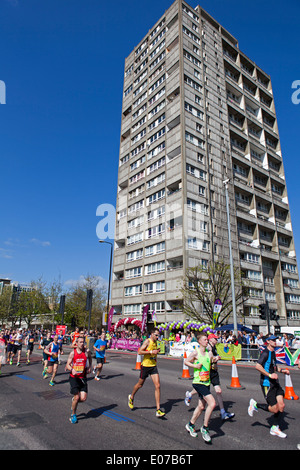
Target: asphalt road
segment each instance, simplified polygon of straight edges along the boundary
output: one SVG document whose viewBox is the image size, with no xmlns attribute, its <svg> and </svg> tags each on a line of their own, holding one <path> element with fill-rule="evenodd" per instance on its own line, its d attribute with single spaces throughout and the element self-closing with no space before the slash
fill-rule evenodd
<svg viewBox="0 0 300 470">
<path fill-rule="evenodd" d="M 66 353 L 59 368 L 55 387 L 49 387 L 49 379 L 42 379 L 41 352 L 35 349 L 30 366 L 26 366 L 24 352 L 21 367 L 5 365 L 0 378 L 0 450 L 79 450 L 128 451 L 135 455 L 134 451 L 149 451 L 154 454 L 170 452 L 179 452 L 188 463 L 188 456 L 199 450 L 295 450 L 300 442 L 300 399 L 296 401 L 285 400 L 286 405 L 282 429 L 288 435 L 284 440 L 270 435 L 270 415 L 261 410 L 252 418 L 248 417 L 247 409 L 250 398 L 255 398 L 260 402 L 264 402 L 259 384 L 259 375 L 252 364 L 238 364 L 238 374 L 240 383 L 245 389 L 230 389 L 232 367 L 230 363 L 219 366 L 225 408 L 235 412 L 235 418 L 228 422 L 221 422 L 218 407 L 214 410 L 210 425 L 212 445 L 206 444 L 200 435 L 196 438 L 192 438 L 184 427 L 192 415 L 196 400 L 195 396 L 189 408 L 184 403 L 185 391 L 192 388 L 192 380 L 182 379 L 182 360 L 160 357 L 158 362 L 161 384 L 161 408 L 167 412 L 165 418 L 160 419 L 155 416 L 154 388 L 151 379 L 147 379 L 144 386 L 136 395 L 134 411 L 127 407 L 127 398 L 140 374 L 135 370 L 136 354 L 114 351 L 107 351 L 107 361 L 103 369 L 103 378 L 97 383 L 90 374 L 88 385 L 88 400 L 78 406 L 78 423 L 74 425 L 69 422 L 71 402 L 68 375 L 65 371 Z M 296 393 L 300 396 L 300 370 L 294 368 L 291 372 L 293 387 Z M 196 431 L 202 425 L 203 419 L 201 416 L 196 425 Z M 280 375 L 281 386 L 285 387 L 284 376 Z"/>
</svg>

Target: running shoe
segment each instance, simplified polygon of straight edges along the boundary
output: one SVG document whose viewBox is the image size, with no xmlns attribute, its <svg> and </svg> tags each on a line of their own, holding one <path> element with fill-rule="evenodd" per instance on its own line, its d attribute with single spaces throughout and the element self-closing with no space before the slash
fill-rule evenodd
<svg viewBox="0 0 300 470">
<path fill-rule="evenodd" d="M 273 425 L 270 430 L 270 434 L 276 436 L 280 437 L 281 438 L 286 438 L 287 436 L 286 434 L 282 432 L 279 428 L 279 426 L 277 426 Z"/>
<path fill-rule="evenodd" d="M 221 417 L 223 421 L 225 421 L 231 419 L 235 416 L 235 413 L 231 413 L 225 412 Z"/>
<path fill-rule="evenodd" d="M 100 381 L 100 377 L 96 376 L 95 376 L 94 380 L 99 381 Z"/>
<path fill-rule="evenodd" d="M 205 442 L 211 442 L 211 439 L 208 428 L 205 428 L 203 425 L 200 430 L 201 432 L 201 434 Z"/>
<path fill-rule="evenodd" d="M 186 406 L 189 406 L 192 398 L 192 396 L 191 392 L 187 391 L 186 394 L 185 402 Z"/>
<path fill-rule="evenodd" d="M 128 405 L 130 409 L 133 409 L 134 407 L 133 401 L 130 394 L 129 396 L 128 394 Z"/>
<path fill-rule="evenodd" d="M 159 409 L 157 410 L 156 411 L 156 417 L 160 417 L 158 418 L 163 417 L 165 416 L 165 412 L 163 412 Z"/>
<path fill-rule="evenodd" d="M 250 399 L 248 410 L 248 412 L 249 416 L 253 417 L 254 411 L 258 412 L 257 406 L 257 402 L 253 399 Z"/>
<path fill-rule="evenodd" d="M 75 414 L 71 414 L 71 417 L 69 419 L 72 424 L 74 424 L 78 423 L 78 420 L 76 415 Z"/>
<path fill-rule="evenodd" d="M 13 361 L 11 359 L 9 363 L 11 366 L 13 363 Z"/>
<path fill-rule="evenodd" d="M 197 437 L 198 435 L 196 431 L 195 430 L 195 426 L 189 423 L 185 425 L 185 427 L 188 432 L 189 432 L 192 437 Z"/>
<path fill-rule="evenodd" d="M 19 361 L 16 365 L 19 367 L 20 366 L 20 362 Z"/>
<path fill-rule="evenodd" d="M 49 384 L 50 386 L 54 386 L 55 384 L 55 382 L 51 380 L 50 380 Z"/>
</svg>

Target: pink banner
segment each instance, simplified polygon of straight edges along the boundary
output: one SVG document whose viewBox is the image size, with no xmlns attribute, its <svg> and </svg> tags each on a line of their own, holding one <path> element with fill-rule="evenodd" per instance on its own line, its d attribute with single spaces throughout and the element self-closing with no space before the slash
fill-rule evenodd
<svg viewBox="0 0 300 470">
<path fill-rule="evenodd" d="M 149 304 L 145 306 L 143 310 L 142 319 L 142 325 L 141 329 L 142 333 L 145 331 L 146 327 L 147 319 L 147 314 L 150 306 Z"/>
<path fill-rule="evenodd" d="M 113 337 L 110 347 L 112 349 L 128 350 L 133 351 L 138 351 L 138 350 L 141 345 L 141 344 L 140 340 L 127 339 L 123 338 L 118 339 L 114 338 Z"/>
<path fill-rule="evenodd" d="M 108 317 L 108 321 L 107 330 L 110 331 L 112 320 L 113 315 L 114 313 L 114 309 L 112 306 L 111 309 L 109 311 Z"/>
</svg>

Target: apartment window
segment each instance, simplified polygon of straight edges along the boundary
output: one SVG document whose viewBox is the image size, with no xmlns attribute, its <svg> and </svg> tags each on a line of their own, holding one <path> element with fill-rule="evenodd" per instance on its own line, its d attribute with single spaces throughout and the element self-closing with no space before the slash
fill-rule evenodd
<svg viewBox="0 0 300 470">
<path fill-rule="evenodd" d="M 124 305 L 124 314 L 127 315 L 131 315 L 129 316 L 136 315 L 140 315 L 141 313 L 141 304 L 132 304 L 128 305 Z"/>
<path fill-rule="evenodd" d="M 142 293 L 142 284 L 134 286 L 126 287 L 125 288 L 124 293 L 125 297 L 131 296 L 135 296 L 143 294 Z"/>
<path fill-rule="evenodd" d="M 165 197 L 165 189 L 163 189 L 153 194 L 147 198 L 146 203 L 147 206 Z"/>
<path fill-rule="evenodd" d="M 160 116 L 148 126 L 149 131 L 150 131 L 156 127 L 160 124 L 165 120 L 165 113 L 164 113 Z"/>
<path fill-rule="evenodd" d="M 244 253 L 241 255 L 241 259 L 248 262 L 256 264 L 259 264 L 259 255 L 258 255 L 251 253 Z"/>
<path fill-rule="evenodd" d="M 165 251 L 165 243 L 164 241 L 157 244 L 151 245 L 145 248 L 145 257 L 147 257 L 155 255 L 161 253 Z"/>
<path fill-rule="evenodd" d="M 150 99 L 148 103 L 149 103 L 149 106 L 153 104 L 155 102 L 162 96 L 165 94 L 165 87 L 162 88 L 162 89 L 157 92 L 159 93 L 157 93 Z"/>
<path fill-rule="evenodd" d="M 149 228 L 146 232 L 148 240 L 149 239 L 158 236 L 165 232 L 165 224 L 163 223 L 160 224 L 154 227 Z"/>
<path fill-rule="evenodd" d="M 165 173 L 161 173 L 161 174 L 152 179 L 147 182 L 147 190 L 152 188 L 160 184 L 165 181 Z"/>
<path fill-rule="evenodd" d="M 124 97 L 125 97 L 132 91 L 133 87 L 131 84 L 124 92 Z"/>
<path fill-rule="evenodd" d="M 147 168 L 147 175 L 148 175 L 160 168 L 164 165 L 165 165 L 165 161 L 166 161 L 165 157 L 163 157 L 161 158 L 148 167 Z"/>
<path fill-rule="evenodd" d="M 134 234 L 130 236 L 127 237 L 127 244 L 128 246 L 133 244 L 141 242 L 143 239 L 143 232 L 139 232 L 141 233 Z"/>
<path fill-rule="evenodd" d="M 131 262 L 142 258 L 143 256 L 143 249 L 138 249 L 140 250 L 137 250 L 130 252 L 126 254 L 126 262 Z"/>
<path fill-rule="evenodd" d="M 300 295 L 290 294 L 285 294 L 285 302 L 289 303 L 300 304 Z"/>
<path fill-rule="evenodd" d="M 128 229 L 130 229 L 138 227 L 144 223 L 144 216 L 140 216 L 140 217 L 135 218 L 128 222 Z"/>
<path fill-rule="evenodd" d="M 165 261 L 161 261 L 159 262 L 153 263 L 145 266 L 145 275 L 155 274 L 161 272 L 165 271 Z"/>
<path fill-rule="evenodd" d="M 287 271 L 292 273 L 296 273 L 297 272 L 296 267 L 297 266 L 289 263 L 282 263 L 282 269 L 283 271 Z"/>
<path fill-rule="evenodd" d="M 129 279 L 137 277 L 141 277 L 142 275 L 142 267 L 136 267 L 131 269 L 125 270 L 125 278 L 128 279 Z"/>
<path fill-rule="evenodd" d="M 154 302 L 150 303 L 150 307 L 149 311 L 153 312 L 154 310 L 157 313 L 161 313 L 165 312 L 165 302 L 163 301 L 159 301 L 161 302 Z"/>
<path fill-rule="evenodd" d="M 158 281 L 160 282 L 149 283 L 145 283 L 144 288 L 145 295 L 146 294 L 157 293 L 164 292 L 165 290 L 165 281 Z"/>
<path fill-rule="evenodd" d="M 261 273 L 258 271 L 248 270 L 247 273 L 247 278 L 255 281 L 261 281 Z"/>
<path fill-rule="evenodd" d="M 193 115 L 198 118 L 202 120 L 204 119 L 204 113 L 188 103 L 189 102 L 185 102 L 185 110 Z"/>
<path fill-rule="evenodd" d="M 191 143 L 203 149 L 205 148 L 205 142 L 201 139 L 200 139 L 186 131 L 185 134 L 186 141 Z"/>
</svg>

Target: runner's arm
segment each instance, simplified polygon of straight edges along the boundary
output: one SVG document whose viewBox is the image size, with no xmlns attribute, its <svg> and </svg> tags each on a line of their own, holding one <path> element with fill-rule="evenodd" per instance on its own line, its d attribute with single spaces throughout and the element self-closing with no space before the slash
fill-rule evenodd
<svg viewBox="0 0 300 470">
<path fill-rule="evenodd" d="M 192 352 L 184 361 L 184 364 L 188 366 L 189 367 L 199 369 L 202 367 L 202 364 L 194 364 L 194 362 L 196 358 L 197 354 L 196 352 Z"/>
<path fill-rule="evenodd" d="M 71 373 L 73 368 L 72 365 L 74 355 L 74 351 L 71 351 L 68 358 L 66 366 L 66 370 L 70 371 Z"/>
<path fill-rule="evenodd" d="M 257 370 L 263 375 L 272 379 L 276 380 L 278 379 L 278 375 L 275 373 L 271 374 L 267 371 L 264 368 L 261 364 L 257 363 L 256 366 L 256 370 Z"/>
<path fill-rule="evenodd" d="M 147 348 L 149 344 L 149 339 L 146 339 L 140 348 L 139 347 L 138 354 L 143 355 L 147 354 L 150 352 L 146 350 L 148 349 Z"/>
</svg>

